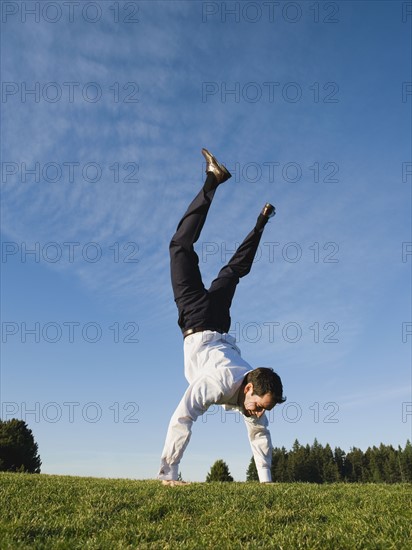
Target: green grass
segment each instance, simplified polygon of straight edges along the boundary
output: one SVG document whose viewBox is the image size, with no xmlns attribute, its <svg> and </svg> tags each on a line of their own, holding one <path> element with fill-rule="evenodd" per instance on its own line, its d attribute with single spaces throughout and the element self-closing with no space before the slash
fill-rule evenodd
<svg viewBox="0 0 412 550">
<path fill-rule="evenodd" d="M 305 484 L 211 483 L 198 483 L 180 487 L 165 487 L 155 481 L 115 480 L 58 476 L 0 473 L 0 548 L 87 549 L 242 549 L 266 548 L 289 549 L 402 549 L 410 548 L 412 516 L 411 507 L 412 486 L 375 484 L 359 485 L 342 484 L 320 485 Z"/>
</svg>

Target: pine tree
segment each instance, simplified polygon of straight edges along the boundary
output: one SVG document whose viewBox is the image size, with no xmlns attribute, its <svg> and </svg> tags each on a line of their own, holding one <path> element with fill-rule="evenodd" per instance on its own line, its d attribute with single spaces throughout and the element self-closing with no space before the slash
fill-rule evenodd
<svg viewBox="0 0 412 550">
<path fill-rule="evenodd" d="M 329 444 L 327 444 L 323 450 L 322 480 L 324 482 L 336 482 L 340 480 L 340 476 L 338 466 L 334 459 L 334 455 L 331 448 Z"/>
<path fill-rule="evenodd" d="M 288 478 L 291 481 L 300 481 L 302 472 L 302 461 L 305 457 L 304 449 L 299 443 L 297 439 L 293 443 L 292 449 L 289 454 L 287 466 Z"/>
<path fill-rule="evenodd" d="M 228 466 L 223 460 L 219 459 L 212 466 L 210 471 L 207 475 L 206 482 L 216 482 L 214 481 L 223 482 L 233 482 L 233 478 L 230 474 Z"/>
<path fill-rule="evenodd" d="M 272 477 L 273 481 L 285 482 L 289 481 L 288 466 L 288 454 L 284 446 L 280 449 L 276 448 L 273 452 L 272 465 L 271 472 L 272 470 Z"/>
<path fill-rule="evenodd" d="M 323 466 L 324 462 L 323 449 L 322 445 L 315 438 L 312 446 L 308 447 L 308 481 L 319 483 L 323 482 Z"/>
<path fill-rule="evenodd" d="M 252 456 L 251 460 L 248 467 L 246 474 L 246 481 L 248 482 L 255 481 L 259 481 L 259 479 L 254 457 Z"/>
<path fill-rule="evenodd" d="M 345 462 L 346 454 L 340 447 L 335 447 L 334 452 L 334 461 L 337 467 L 340 481 L 341 480 L 345 480 L 346 474 Z"/>
<path fill-rule="evenodd" d="M 347 481 L 354 482 L 359 482 L 366 481 L 365 476 L 364 454 L 363 454 L 362 450 L 355 447 L 353 447 L 350 452 L 346 455 L 345 466 Z"/>
<path fill-rule="evenodd" d="M 381 444 L 379 448 L 374 445 L 372 449 L 368 448 L 365 454 L 365 457 L 368 464 L 369 476 L 370 481 L 378 483 L 385 481 L 384 476 L 384 467 L 386 451 L 385 447 Z"/>
<path fill-rule="evenodd" d="M 308 482 L 313 481 L 312 476 L 312 469 L 310 453 L 311 452 L 311 448 L 309 444 L 305 446 L 301 446 L 297 456 L 298 470 L 298 481 Z"/>
<path fill-rule="evenodd" d="M 41 460 L 38 454 L 38 446 L 35 442 L 32 432 L 23 420 L 12 419 L 7 421 L 0 420 L 0 471 L 24 472 L 33 473 L 40 473 Z"/>
<path fill-rule="evenodd" d="M 399 456 L 400 469 L 401 473 L 401 478 L 403 482 L 412 482 L 412 446 L 410 440 L 407 440 L 405 447 L 401 452 Z"/>
<path fill-rule="evenodd" d="M 384 466 L 384 478 L 387 483 L 397 483 L 402 482 L 402 475 L 400 467 L 399 451 L 394 449 L 392 445 L 388 445 L 387 448 L 387 453 L 386 460 Z"/>
</svg>

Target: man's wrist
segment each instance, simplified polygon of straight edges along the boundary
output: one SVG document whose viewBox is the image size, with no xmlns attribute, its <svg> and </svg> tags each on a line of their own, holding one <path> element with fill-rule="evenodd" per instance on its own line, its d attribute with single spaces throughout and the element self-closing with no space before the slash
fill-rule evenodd
<svg viewBox="0 0 412 550">
<path fill-rule="evenodd" d="M 163 459 L 162 458 L 161 465 L 159 472 L 157 476 L 157 479 L 162 480 L 169 481 L 178 479 L 178 464 L 174 464 L 170 465 Z"/>
<path fill-rule="evenodd" d="M 270 483 L 272 480 L 271 472 L 270 469 L 266 468 L 260 468 L 262 469 L 258 469 L 258 473 L 259 481 L 262 483 Z"/>
</svg>

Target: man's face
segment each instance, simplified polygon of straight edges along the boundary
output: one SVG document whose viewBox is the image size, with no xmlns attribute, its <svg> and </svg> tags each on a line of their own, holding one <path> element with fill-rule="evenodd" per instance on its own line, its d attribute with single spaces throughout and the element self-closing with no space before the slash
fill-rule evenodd
<svg viewBox="0 0 412 550">
<path fill-rule="evenodd" d="M 253 392 L 253 384 L 249 382 L 244 388 L 243 414 L 248 417 L 254 416 L 260 418 L 264 414 L 265 410 L 271 410 L 274 406 L 272 394 L 267 393 L 262 396 L 254 395 Z"/>
</svg>

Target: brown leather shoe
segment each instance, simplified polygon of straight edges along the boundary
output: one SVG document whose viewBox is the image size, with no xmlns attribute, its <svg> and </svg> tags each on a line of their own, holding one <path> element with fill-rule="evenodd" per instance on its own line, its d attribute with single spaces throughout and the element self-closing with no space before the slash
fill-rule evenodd
<svg viewBox="0 0 412 550">
<path fill-rule="evenodd" d="M 225 166 L 219 163 L 217 160 L 207 149 L 203 148 L 202 153 L 206 161 L 206 173 L 212 172 L 215 176 L 218 184 L 222 183 L 232 177 L 232 176 Z"/>
<path fill-rule="evenodd" d="M 266 203 L 261 212 L 262 213 L 260 214 L 269 219 L 270 218 L 274 216 L 276 212 L 275 209 L 275 207 L 269 203 Z"/>
</svg>

